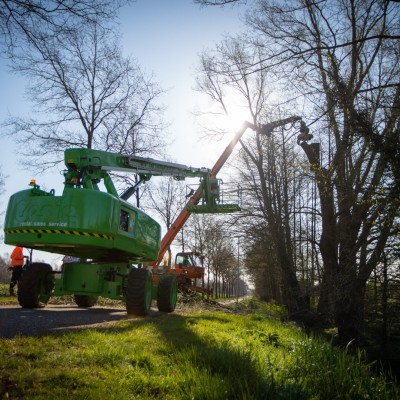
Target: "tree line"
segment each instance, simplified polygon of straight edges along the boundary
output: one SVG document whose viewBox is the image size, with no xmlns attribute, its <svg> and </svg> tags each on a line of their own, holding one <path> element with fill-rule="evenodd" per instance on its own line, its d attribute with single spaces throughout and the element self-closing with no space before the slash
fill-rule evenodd
<svg viewBox="0 0 400 400">
<path fill-rule="evenodd" d="M 229 113 L 224 93 L 228 87 L 235 90 L 248 108 L 254 123 L 267 122 L 294 113 L 303 117 L 314 137 L 312 141 L 296 139 L 292 130 L 282 130 L 269 138 L 257 134 L 242 141 L 242 148 L 239 160 L 242 180 L 246 183 L 249 218 L 242 219 L 243 229 L 250 243 L 247 264 L 254 277 L 257 290 L 260 294 L 283 302 L 293 315 L 311 310 L 311 294 L 315 302 L 314 308 L 320 321 L 334 322 L 343 342 L 360 337 L 365 319 L 366 293 L 372 274 L 380 268 L 392 246 L 398 246 L 399 188 L 399 109 L 400 92 L 399 73 L 399 5 L 392 2 L 368 1 L 323 2 L 303 1 L 266 1 L 252 2 L 246 17 L 248 34 L 227 38 L 213 49 L 205 51 L 201 58 L 198 83 L 200 89 L 216 101 L 224 112 Z M 392 269 L 398 268 L 397 257 L 392 264 Z M 200 2 L 206 5 L 225 2 Z"/>
</svg>

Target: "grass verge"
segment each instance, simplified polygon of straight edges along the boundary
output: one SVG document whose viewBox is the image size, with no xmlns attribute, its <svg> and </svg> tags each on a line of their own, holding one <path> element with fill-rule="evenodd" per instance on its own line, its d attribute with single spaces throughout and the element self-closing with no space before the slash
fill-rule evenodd
<svg viewBox="0 0 400 400">
<path fill-rule="evenodd" d="M 272 319 L 259 312 L 247 315 L 206 310 L 188 310 L 178 314 L 160 314 L 159 316 L 120 321 L 111 326 L 59 334 L 44 335 L 40 339 L 31 337 L 18 337 L 11 339 L 0 339 L 0 398 L 21 399 L 146 399 L 150 398 L 171 399 L 400 399 L 400 391 L 393 383 L 381 376 L 374 375 L 371 366 L 365 363 L 361 352 L 354 356 L 332 346 L 323 339 L 306 336 L 299 328 L 280 322 L 278 318 Z"/>
</svg>

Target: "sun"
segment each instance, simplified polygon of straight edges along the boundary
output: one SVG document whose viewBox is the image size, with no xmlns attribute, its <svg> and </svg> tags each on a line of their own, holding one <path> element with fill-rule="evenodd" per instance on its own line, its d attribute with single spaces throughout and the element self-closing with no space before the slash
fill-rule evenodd
<svg viewBox="0 0 400 400">
<path fill-rule="evenodd" d="M 252 118 L 250 110 L 248 103 L 245 98 L 232 88 L 228 88 L 225 92 L 224 102 L 225 114 L 223 120 L 224 127 L 227 131 L 231 132 L 235 132 L 239 130 L 245 121 L 251 122 Z"/>
<path fill-rule="evenodd" d="M 225 117 L 225 121 L 224 125 L 226 126 L 226 130 L 233 133 L 239 130 L 242 126 L 245 121 L 251 122 L 252 120 L 251 114 L 248 108 L 242 106 L 236 105 L 230 106 L 229 113 Z"/>
<path fill-rule="evenodd" d="M 216 101 L 215 98 L 212 99 L 204 94 L 198 98 L 197 110 L 198 110 L 197 114 L 199 126 L 206 132 L 217 135 L 234 134 L 242 127 L 244 122 L 247 121 L 252 122 L 253 118 L 248 103 L 245 98 L 232 88 L 227 88 L 224 91 L 221 101 Z"/>
</svg>

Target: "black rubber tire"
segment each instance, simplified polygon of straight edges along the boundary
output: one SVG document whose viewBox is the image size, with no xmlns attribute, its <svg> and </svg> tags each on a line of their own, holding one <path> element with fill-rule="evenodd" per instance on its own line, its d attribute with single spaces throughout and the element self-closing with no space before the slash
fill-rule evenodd
<svg viewBox="0 0 400 400">
<path fill-rule="evenodd" d="M 160 279 L 158 287 L 157 302 L 157 306 L 159 311 L 169 313 L 174 311 L 176 306 L 177 300 L 177 281 L 175 276 L 165 276 Z"/>
<path fill-rule="evenodd" d="M 76 304 L 80 307 L 87 308 L 93 307 L 97 302 L 98 298 L 98 296 L 80 295 L 74 295 L 74 300 Z"/>
<path fill-rule="evenodd" d="M 125 297 L 126 303 L 127 314 L 134 316 L 146 316 L 151 306 L 152 298 L 152 274 L 147 269 L 133 268 L 130 271 L 128 277 Z"/>
<path fill-rule="evenodd" d="M 24 308 L 43 308 L 49 299 L 54 286 L 52 279 L 49 279 L 51 275 L 52 269 L 50 265 L 45 263 L 32 263 L 25 267 L 22 273 L 20 281 L 18 283 L 18 303 Z M 41 288 L 49 296 L 44 298 L 40 296 Z"/>
</svg>

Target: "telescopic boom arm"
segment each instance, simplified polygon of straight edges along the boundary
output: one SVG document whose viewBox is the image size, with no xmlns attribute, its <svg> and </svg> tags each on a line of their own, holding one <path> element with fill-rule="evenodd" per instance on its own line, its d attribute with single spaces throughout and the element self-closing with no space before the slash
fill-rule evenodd
<svg viewBox="0 0 400 400">
<path fill-rule="evenodd" d="M 215 178 L 217 174 L 230 156 L 234 148 L 248 128 L 262 135 L 270 136 L 275 128 L 299 121 L 301 121 L 301 129 L 305 126 L 300 115 L 291 117 L 275 121 L 265 125 L 257 126 L 247 121 L 245 121 L 240 129 L 236 133 L 234 137 L 225 149 L 211 170 L 210 175 L 210 179 Z M 161 241 L 161 245 L 157 261 L 154 265 L 159 265 L 162 261 L 165 254 L 168 248 L 172 243 L 176 236 L 182 228 L 192 212 L 187 210 L 187 206 L 199 204 L 202 194 L 201 186 L 199 186 L 175 220 L 171 225 L 169 229 Z"/>
<path fill-rule="evenodd" d="M 170 176 L 177 180 L 183 180 L 188 177 L 200 177 L 206 179 L 210 176 L 210 170 L 206 168 L 195 168 L 180 164 L 135 156 L 127 156 L 120 154 L 91 149 L 75 148 L 65 150 L 65 164 L 68 169 L 64 176 L 66 177 L 65 186 L 68 187 L 77 186 L 87 188 L 95 188 L 98 182 L 103 179 L 108 192 L 118 197 L 116 190 L 109 176 L 108 172 L 115 171 L 135 173 L 139 176 L 139 181 L 120 196 L 123 200 L 127 200 L 142 183 L 147 181 L 153 176 Z"/>
</svg>

